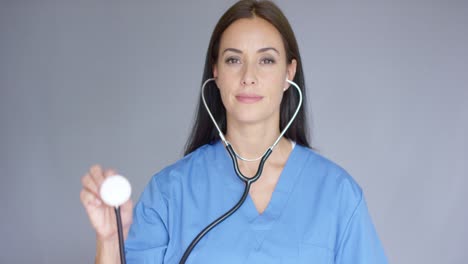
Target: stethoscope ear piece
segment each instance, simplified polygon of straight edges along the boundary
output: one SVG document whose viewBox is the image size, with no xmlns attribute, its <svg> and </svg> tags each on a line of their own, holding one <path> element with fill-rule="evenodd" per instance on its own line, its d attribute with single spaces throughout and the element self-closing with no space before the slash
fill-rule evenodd
<svg viewBox="0 0 468 264">
<path fill-rule="evenodd" d="M 291 81 L 286 77 L 285 81 L 291 85 Z M 288 91 L 289 86 L 288 86 L 284 88 L 283 87 L 283 91 L 284 93 L 287 89 Z"/>
</svg>

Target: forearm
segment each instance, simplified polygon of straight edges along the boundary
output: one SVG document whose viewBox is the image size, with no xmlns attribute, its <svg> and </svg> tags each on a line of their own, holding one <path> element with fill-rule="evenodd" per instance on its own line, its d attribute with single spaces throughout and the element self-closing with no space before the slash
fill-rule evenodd
<svg viewBox="0 0 468 264">
<path fill-rule="evenodd" d="M 112 240 L 102 241 L 98 239 L 97 241 L 96 248 L 96 253 L 95 264 L 113 264 L 120 263 L 119 249 L 119 245 L 117 240 Z"/>
</svg>

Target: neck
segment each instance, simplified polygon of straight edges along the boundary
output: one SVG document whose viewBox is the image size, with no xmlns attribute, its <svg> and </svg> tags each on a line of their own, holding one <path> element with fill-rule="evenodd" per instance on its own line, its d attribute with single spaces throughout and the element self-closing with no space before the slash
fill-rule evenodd
<svg viewBox="0 0 468 264">
<path fill-rule="evenodd" d="M 237 126 L 228 122 L 226 138 L 231 144 L 238 155 L 248 159 L 254 159 L 263 155 L 268 148 L 275 142 L 280 134 L 279 127 L 272 129 L 272 127 L 264 124 L 260 124 Z M 284 138 L 282 138 L 273 150 L 273 154 L 279 150 L 277 149 L 289 149 L 286 144 L 291 144 Z"/>
<path fill-rule="evenodd" d="M 277 139 L 280 134 L 280 131 L 272 131 L 268 129 L 262 129 L 260 126 L 255 129 L 245 129 L 229 130 L 231 131 L 236 131 L 226 134 L 226 138 L 231 144 L 235 152 L 240 156 L 247 159 L 256 159 L 262 156 L 267 150 Z M 284 137 L 280 139 L 280 140 L 273 150 L 273 151 L 265 164 L 264 171 L 269 167 L 284 167 L 292 149 L 291 143 Z M 258 160 L 253 162 L 238 160 L 239 168 L 243 174 L 249 177 L 253 177 L 258 169 L 261 160 Z M 263 179 L 267 179 L 264 176 Z"/>
</svg>

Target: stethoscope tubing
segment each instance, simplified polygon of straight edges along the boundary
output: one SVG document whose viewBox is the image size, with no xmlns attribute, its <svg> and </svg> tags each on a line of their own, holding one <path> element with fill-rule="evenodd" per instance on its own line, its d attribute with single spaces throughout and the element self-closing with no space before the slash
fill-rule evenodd
<svg viewBox="0 0 468 264">
<path fill-rule="evenodd" d="M 269 148 L 271 151 L 276 146 L 284 135 L 295 119 L 302 105 L 303 95 L 302 97 L 302 92 L 299 86 L 294 82 L 286 79 L 287 82 L 295 87 L 298 92 L 299 98 L 298 105 L 293 115 L 276 140 Z M 207 84 L 212 81 L 216 81 L 216 78 L 209 78 L 202 84 L 201 95 L 203 103 L 212 121 L 216 128 L 221 139 L 226 145 L 230 145 L 224 136 L 224 135 L 219 127 L 208 106 L 204 94 L 204 90 Z M 256 161 L 260 159 L 265 155 L 268 150 L 268 148 L 263 155 L 253 159 L 248 159 L 240 156 L 234 151 L 236 157 L 242 160 L 247 161 Z"/>
<path fill-rule="evenodd" d="M 268 149 L 261 159 L 256 175 L 250 178 L 247 177 L 242 174 L 239 169 L 236 157 L 231 145 L 229 145 L 226 147 L 231 157 L 236 173 L 242 180 L 246 184 L 242 195 L 240 199 L 231 209 L 221 216 L 214 221 L 202 230 L 192 241 L 184 253 L 184 254 L 179 263 L 180 264 L 184 264 L 193 249 L 202 238 L 210 231 L 219 224 L 229 217 L 239 209 L 245 201 L 248 195 L 251 185 L 257 180 L 258 180 L 262 173 L 265 162 L 272 152 L 272 150 Z"/>
<path fill-rule="evenodd" d="M 201 239 L 210 231 L 219 224 L 229 217 L 239 209 L 245 201 L 248 195 L 251 185 L 260 178 L 266 161 L 271 154 L 274 148 L 295 119 L 302 104 L 302 93 L 298 85 L 292 81 L 286 80 L 286 81 L 294 86 L 298 90 L 299 96 L 299 101 L 298 106 L 294 114 L 277 139 L 272 146 L 269 147 L 263 155 L 255 159 L 246 159 L 237 154 L 232 147 L 232 145 L 227 141 L 207 105 L 204 95 L 204 90 L 207 83 L 214 80 L 214 78 L 210 78 L 203 83 L 201 91 L 202 100 L 209 115 L 219 133 L 220 138 L 222 139 L 233 163 L 233 166 L 237 176 L 244 182 L 245 186 L 242 196 L 239 200 L 231 209 L 208 225 L 195 237 L 187 248 L 178 264 L 184 264 L 192 251 Z M 239 168 L 237 158 L 247 161 L 255 161 L 261 159 L 256 173 L 253 177 L 248 177 L 242 174 Z"/>
<path fill-rule="evenodd" d="M 126 259 L 124 247 L 123 231 L 122 224 L 120 209 L 120 206 L 116 207 L 114 207 L 115 211 L 116 219 L 117 223 L 118 237 L 119 243 L 120 263 L 122 264 L 126 264 Z"/>
</svg>

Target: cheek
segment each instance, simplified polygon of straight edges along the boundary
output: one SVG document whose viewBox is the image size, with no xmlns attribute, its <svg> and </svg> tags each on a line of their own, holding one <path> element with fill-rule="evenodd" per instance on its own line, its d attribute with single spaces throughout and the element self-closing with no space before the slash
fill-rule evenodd
<svg viewBox="0 0 468 264">
<path fill-rule="evenodd" d="M 280 105 L 282 101 L 283 97 L 284 94 L 282 89 L 281 88 L 280 92 L 276 93 L 275 98 L 275 105 L 279 106 L 277 107 L 280 108 Z"/>
<path fill-rule="evenodd" d="M 225 94 L 229 92 L 228 91 L 232 90 L 232 86 L 236 83 L 236 75 L 231 72 L 228 72 L 224 70 L 219 70 L 218 73 L 217 80 L 216 78 L 216 83 L 218 87 L 221 94 Z"/>
<path fill-rule="evenodd" d="M 269 76 L 271 77 L 269 79 L 265 79 L 266 83 L 266 85 L 271 92 L 271 95 L 275 97 L 275 98 L 278 97 L 282 98 L 282 97 L 284 93 L 284 88 L 286 87 L 285 82 L 286 78 L 286 74 L 282 73 L 278 73 L 273 76 Z"/>
<path fill-rule="evenodd" d="M 286 67 L 278 65 L 274 65 L 276 66 L 271 66 L 259 67 L 258 71 L 257 72 L 258 77 L 269 84 L 269 85 L 273 85 L 276 87 L 280 87 L 280 89 L 284 88 L 286 77 L 287 79 L 287 72 Z"/>
<path fill-rule="evenodd" d="M 238 87 L 240 83 L 239 78 L 236 74 L 230 73 L 226 71 L 220 71 L 219 70 L 218 75 L 216 82 L 217 85 L 222 98 L 224 100 L 228 98 L 230 94 L 232 94 L 234 90 L 238 89 Z"/>
<path fill-rule="evenodd" d="M 229 101 L 229 91 L 226 86 L 224 82 L 222 81 L 217 81 L 217 84 L 221 99 L 222 103 L 225 107 L 228 105 Z"/>
<path fill-rule="evenodd" d="M 286 87 L 285 84 L 286 75 L 284 73 L 283 75 L 279 74 L 275 79 L 274 83 L 271 83 L 272 90 L 271 93 L 272 99 L 274 100 L 273 104 L 278 105 L 278 109 L 281 103 L 285 92 L 284 89 Z M 284 74 L 284 79 L 282 78 L 283 76 Z"/>
</svg>

